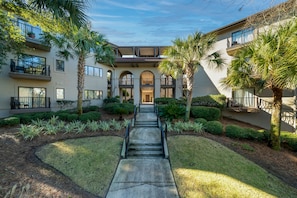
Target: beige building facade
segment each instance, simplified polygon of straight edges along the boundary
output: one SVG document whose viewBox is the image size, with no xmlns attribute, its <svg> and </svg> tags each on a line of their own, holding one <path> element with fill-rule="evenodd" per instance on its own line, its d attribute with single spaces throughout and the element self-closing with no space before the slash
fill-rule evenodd
<svg viewBox="0 0 297 198">
<path fill-rule="evenodd" d="M 56 55 L 57 50 L 52 46 L 44 45 L 39 39 L 40 29 L 32 26 L 23 21 L 19 21 L 19 25 L 26 36 L 26 43 L 28 47 L 20 57 L 10 56 L 6 65 L 2 65 L 2 70 L 0 74 L 0 117 L 5 117 L 16 113 L 46 111 L 56 111 L 69 108 L 74 108 L 76 104 L 77 94 L 77 59 L 64 60 Z M 95 63 L 91 56 L 86 61 L 85 70 L 84 105 L 102 105 L 105 98 L 119 96 L 122 101 L 129 101 L 135 104 L 153 104 L 155 98 L 164 97 L 182 98 L 185 84 L 182 75 L 176 80 L 159 72 L 158 63 L 164 59 L 163 52 L 167 46 L 113 46 L 117 57 L 113 66 Z M 272 94 L 268 92 L 257 94 L 254 89 L 234 90 L 222 84 L 221 80 L 227 76 L 227 69 L 235 52 L 243 46 L 254 39 L 259 30 L 246 26 L 246 18 L 213 31 L 217 36 L 217 41 L 212 51 L 218 51 L 226 62 L 221 69 L 214 68 L 205 61 L 202 61 L 202 66 L 195 75 L 193 97 L 214 94 L 223 94 L 229 99 L 228 106 L 223 115 L 236 119 L 252 123 L 269 129 L 269 100 Z M 295 130 L 295 118 L 289 121 L 284 121 L 283 130 Z M 285 100 L 289 104 L 294 103 L 294 91 L 287 91 Z M 35 38 L 28 35 L 29 30 L 36 33 Z M 284 114 L 284 118 L 295 117 L 290 113 Z"/>
</svg>

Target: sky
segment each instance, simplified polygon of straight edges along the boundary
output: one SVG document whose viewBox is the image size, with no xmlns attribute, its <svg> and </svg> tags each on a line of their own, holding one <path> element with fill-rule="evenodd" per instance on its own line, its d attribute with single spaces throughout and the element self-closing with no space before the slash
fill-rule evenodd
<svg viewBox="0 0 297 198">
<path fill-rule="evenodd" d="M 177 38 L 186 38 L 188 35 L 198 31 L 206 33 L 237 21 L 253 14 L 269 8 L 274 5 L 284 2 L 286 0 L 89 0 L 89 6 L 86 10 L 87 15 L 91 21 L 92 29 L 102 34 L 104 34 L 108 41 L 119 46 L 167 46 L 171 45 L 173 40 Z"/>
</svg>

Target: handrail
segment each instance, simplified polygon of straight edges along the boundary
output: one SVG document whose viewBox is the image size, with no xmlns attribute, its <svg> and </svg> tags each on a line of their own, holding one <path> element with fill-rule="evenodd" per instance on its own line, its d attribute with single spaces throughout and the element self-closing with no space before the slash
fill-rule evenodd
<svg viewBox="0 0 297 198">
<path fill-rule="evenodd" d="M 135 106 L 134 108 L 134 112 L 133 119 L 134 117 L 134 122 L 135 124 L 137 113 L 137 106 Z"/>
<path fill-rule="evenodd" d="M 126 159 L 128 151 L 129 147 L 129 140 L 130 128 L 131 124 L 130 122 L 126 128 L 124 140 L 125 144 L 125 152 L 124 156 Z"/>
<path fill-rule="evenodd" d="M 163 152 L 163 156 L 164 158 L 168 158 L 167 143 L 167 123 L 165 123 L 165 128 L 164 128 L 160 119 L 160 117 L 158 113 L 158 108 L 156 104 L 155 105 L 155 111 L 157 115 L 157 117 L 158 127 L 160 128 L 161 142 Z"/>
</svg>

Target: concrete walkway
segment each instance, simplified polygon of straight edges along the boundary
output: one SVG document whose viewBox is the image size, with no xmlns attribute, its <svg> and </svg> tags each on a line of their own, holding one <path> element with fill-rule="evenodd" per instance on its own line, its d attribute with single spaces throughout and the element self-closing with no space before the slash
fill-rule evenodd
<svg viewBox="0 0 297 198">
<path fill-rule="evenodd" d="M 171 168 L 168 160 L 160 157 L 143 158 L 134 158 L 122 159 L 119 164 L 115 175 L 106 197 L 109 198 L 159 198 L 177 198 L 179 197 L 178 193 L 171 170 Z M 150 127 L 143 127 L 139 128 L 135 128 L 131 131 L 130 136 L 130 142 L 139 142 L 151 144 L 161 141 L 160 137 L 160 133 L 158 128 Z M 136 120 L 138 121 L 143 120 L 145 121 L 157 119 L 155 113 L 138 113 Z"/>
</svg>

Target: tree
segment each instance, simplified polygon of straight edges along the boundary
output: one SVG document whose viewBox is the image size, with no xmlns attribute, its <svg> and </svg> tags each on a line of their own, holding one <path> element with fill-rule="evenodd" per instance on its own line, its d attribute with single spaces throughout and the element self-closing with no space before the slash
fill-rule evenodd
<svg viewBox="0 0 297 198">
<path fill-rule="evenodd" d="M 217 66 L 222 66 L 223 62 L 218 52 L 214 52 L 208 55 L 208 54 L 213 47 L 216 41 L 216 36 L 212 34 L 203 34 L 200 32 L 196 32 L 190 35 L 185 39 L 178 38 L 173 41 L 173 45 L 168 48 L 164 51 L 164 55 L 168 57 L 162 61 L 159 66 L 159 70 L 163 73 L 171 75 L 176 78 L 180 75 L 186 74 L 187 88 L 187 94 L 186 92 L 187 103 L 185 116 L 185 120 L 189 120 L 190 115 L 190 111 L 192 100 L 192 92 L 195 72 L 197 72 L 202 60 L 206 58 Z"/>
<path fill-rule="evenodd" d="M 80 26 L 87 22 L 87 18 L 84 12 L 85 5 L 85 1 L 79 0 L 65 0 L 63 1 L 41 0 L 23 1 L 17 0 L 0 0 L 0 68 L 6 61 L 7 53 L 20 54 L 24 48 L 25 44 L 25 35 L 22 35 L 17 23 L 15 23 L 15 16 L 19 17 L 28 21 L 33 25 L 38 25 L 42 27 L 43 31 L 54 32 L 58 32 L 62 33 L 68 31 L 68 27 L 74 24 Z"/>
<path fill-rule="evenodd" d="M 64 0 L 62 1 L 58 0 L 52 1 L 54 0 L 33 0 L 29 1 L 11 0 L 0 0 L 0 9 L 6 11 L 23 18 L 29 21 L 32 20 L 36 20 L 36 14 L 41 14 L 44 16 L 49 17 L 56 19 L 63 19 L 65 22 L 73 24 L 77 26 L 85 25 L 87 21 L 87 17 L 83 10 L 86 8 L 86 1 L 82 0 Z M 44 21 L 38 17 L 37 18 L 39 25 L 44 23 Z"/>
<path fill-rule="evenodd" d="M 258 37 L 250 44 L 245 47 L 236 54 L 229 69 L 228 76 L 222 81 L 227 85 L 238 88 L 253 87 L 261 85 L 263 88 L 267 88 L 271 90 L 273 94 L 273 98 L 271 119 L 270 138 L 268 145 L 274 149 L 279 150 L 280 148 L 280 134 L 281 122 L 282 96 L 283 90 L 289 88 L 295 88 L 297 81 L 297 58 L 296 54 L 297 48 L 296 44 L 297 38 L 297 19 L 293 20 L 277 27 L 278 28 L 273 27 L 269 30 L 258 35 Z"/>
<path fill-rule="evenodd" d="M 79 28 L 74 25 L 68 34 L 60 35 L 54 35 L 46 34 L 46 39 L 50 41 L 59 48 L 58 55 L 66 59 L 73 58 L 78 58 L 77 71 L 77 88 L 78 92 L 77 101 L 77 110 L 79 115 L 83 114 L 82 113 L 83 92 L 84 88 L 85 63 L 86 58 L 93 56 L 96 63 L 97 62 L 104 63 L 113 64 L 114 58 L 114 54 L 113 50 L 106 40 L 103 35 L 95 31 L 91 31 L 89 27 L 85 26 Z"/>
</svg>

